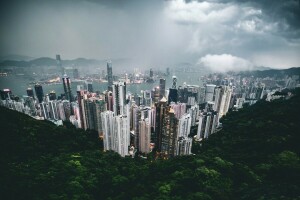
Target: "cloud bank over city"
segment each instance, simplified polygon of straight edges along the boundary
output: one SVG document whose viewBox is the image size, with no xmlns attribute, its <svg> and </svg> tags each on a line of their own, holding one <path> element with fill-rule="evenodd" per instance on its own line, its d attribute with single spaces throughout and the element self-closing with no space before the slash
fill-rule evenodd
<svg viewBox="0 0 300 200">
<path fill-rule="evenodd" d="M 226 0 L 186 1 L 182 0 L 160 1 L 156 0 L 152 1 L 133 0 L 125 1 L 68 0 L 62 1 L 14 1 L 1 2 L 1 22 L 0 55 L 18 54 L 36 57 L 60 54 L 66 59 L 81 57 L 101 59 L 118 58 L 129 58 L 138 66 L 170 65 L 182 62 L 187 62 L 201 66 L 209 67 L 214 70 L 223 71 L 239 68 L 246 69 L 256 66 L 262 66 L 278 68 L 284 68 L 300 66 L 300 9 L 299 0 L 274 1 Z"/>
</svg>

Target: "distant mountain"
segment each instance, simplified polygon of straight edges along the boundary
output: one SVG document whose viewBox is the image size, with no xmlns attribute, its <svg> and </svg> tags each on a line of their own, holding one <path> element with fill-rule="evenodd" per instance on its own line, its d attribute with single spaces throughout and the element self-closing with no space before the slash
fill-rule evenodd
<svg viewBox="0 0 300 200">
<path fill-rule="evenodd" d="M 262 71 L 267 70 L 271 70 L 273 69 L 269 67 L 259 66 L 255 66 L 255 68 L 254 66 L 252 70 L 257 70 Z"/>
<path fill-rule="evenodd" d="M 56 60 L 52 58 L 46 57 L 42 57 L 40 58 L 35 59 L 28 61 L 8 60 L 7 60 L 0 62 L 0 67 L 21 67 L 40 66 L 56 66 L 57 64 Z M 78 59 L 70 60 L 63 60 L 62 62 L 63 66 L 84 66 L 95 65 L 106 62 L 93 59 L 77 58 Z"/>
<path fill-rule="evenodd" d="M 4 56 L 1 56 L 0 58 L 0 62 L 7 60 L 14 61 L 29 61 L 34 59 L 33 57 L 22 55 L 8 55 Z"/>
<path fill-rule="evenodd" d="M 57 64 L 56 59 L 47 57 L 43 57 L 39 58 L 27 61 L 13 60 L 0 60 L 0 67 L 20 67 L 41 66 L 57 66 Z M 65 67 L 76 66 L 83 67 L 88 66 L 92 66 L 105 65 L 105 64 L 107 60 L 85 59 L 87 58 L 76 58 L 78 59 L 68 60 L 62 60 L 62 65 Z M 130 60 L 125 58 L 121 58 L 117 59 L 110 59 L 113 63 L 114 67 L 125 66 L 130 66 Z"/>
<path fill-rule="evenodd" d="M 239 72 L 239 74 L 244 75 L 252 75 L 258 77 L 272 77 L 277 76 L 275 77 L 280 77 L 288 75 L 290 76 L 292 75 L 296 75 L 300 76 L 300 67 L 292 67 L 294 68 L 284 69 L 271 69 L 262 71 L 258 70 L 252 71 L 247 71 Z"/>
</svg>

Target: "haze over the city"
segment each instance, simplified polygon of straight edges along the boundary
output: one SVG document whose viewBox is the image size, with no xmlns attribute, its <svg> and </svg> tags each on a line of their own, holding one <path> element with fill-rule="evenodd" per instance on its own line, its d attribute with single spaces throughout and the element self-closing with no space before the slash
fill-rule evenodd
<svg viewBox="0 0 300 200">
<path fill-rule="evenodd" d="M 53 58 L 57 54 L 61 54 L 63 59 L 72 59 L 80 57 L 99 59 L 111 59 L 126 58 L 136 65 L 143 66 L 173 64 L 185 62 L 210 68 L 217 71 L 222 71 L 234 69 L 250 69 L 254 66 L 262 66 L 276 68 L 300 67 L 300 6 L 298 0 L 273 1 L 249 0 L 222 0 L 190 1 L 179 0 L 169 1 L 150 1 L 140 0 L 116 1 L 77 0 L 73 1 L 39 1 L 35 0 L 21 1 L 14 0 L 1 2 L 0 13 L 1 28 L 0 47 L 0 56 L 15 55 L 24 55 L 36 58 L 44 56 Z"/>
</svg>

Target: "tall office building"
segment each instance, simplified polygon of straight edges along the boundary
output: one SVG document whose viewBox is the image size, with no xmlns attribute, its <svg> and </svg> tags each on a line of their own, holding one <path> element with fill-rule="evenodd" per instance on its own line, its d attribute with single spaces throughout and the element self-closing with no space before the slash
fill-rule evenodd
<svg viewBox="0 0 300 200">
<path fill-rule="evenodd" d="M 205 87 L 201 87 L 199 88 L 198 99 L 198 103 L 201 104 L 205 103 Z"/>
<path fill-rule="evenodd" d="M 112 65 L 111 61 L 108 61 L 107 64 L 107 73 L 108 87 L 108 91 L 112 91 L 113 89 L 112 90 L 113 84 L 113 76 L 112 69 Z"/>
<path fill-rule="evenodd" d="M 34 98 L 34 93 L 32 88 L 29 88 L 25 91 L 27 92 L 27 96 Z"/>
<path fill-rule="evenodd" d="M 40 103 L 44 102 L 43 101 L 44 95 L 42 86 L 39 84 L 37 84 L 34 86 L 36 95 L 39 102 Z"/>
<path fill-rule="evenodd" d="M 130 112 L 130 129 L 132 133 L 132 143 L 136 148 L 140 147 L 138 146 L 139 144 L 139 122 L 141 118 L 141 113 L 139 107 L 139 106 L 134 103 L 131 105 Z"/>
<path fill-rule="evenodd" d="M 107 109 L 106 103 L 104 100 L 97 97 L 91 97 L 83 100 L 84 104 L 84 113 L 83 117 L 84 123 L 83 121 L 83 126 L 87 128 L 84 129 L 89 129 L 94 130 L 98 132 L 99 137 L 104 135 L 103 134 L 102 119 L 101 113 L 106 111 Z"/>
<path fill-rule="evenodd" d="M 166 68 L 166 75 L 169 76 L 170 74 L 170 69 L 168 68 Z"/>
<path fill-rule="evenodd" d="M 113 134 L 113 139 L 114 137 L 113 144 L 113 150 L 117 152 L 123 157 L 130 154 L 129 153 L 130 137 L 129 121 L 129 117 L 121 115 L 119 115 L 114 117 Z"/>
<path fill-rule="evenodd" d="M 152 105 L 151 91 L 149 90 L 145 90 L 143 93 L 143 105 L 151 107 Z"/>
<path fill-rule="evenodd" d="M 213 110 L 217 111 L 218 113 L 220 109 L 220 107 L 224 93 L 224 88 L 222 86 L 218 86 L 215 88 L 214 95 L 214 101 Z"/>
<path fill-rule="evenodd" d="M 147 118 L 139 121 L 139 134 L 140 132 L 139 139 L 139 151 L 143 153 L 149 153 L 150 151 L 151 133 L 151 129 L 150 120 Z"/>
<path fill-rule="evenodd" d="M 187 113 L 189 113 L 191 117 L 191 125 L 194 126 L 196 125 L 196 121 L 199 111 L 199 107 L 196 103 L 195 105 L 191 106 L 192 107 L 188 109 Z"/>
<path fill-rule="evenodd" d="M 203 112 L 205 113 L 201 113 L 199 117 L 199 121 L 197 133 L 196 139 L 200 140 L 204 138 L 208 138 L 209 136 L 210 135 L 214 133 L 217 126 L 218 120 L 218 113 L 216 112 Z"/>
<path fill-rule="evenodd" d="M 79 72 L 77 68 L 76 68 L 74 69 L 73 70 L 73 75 L 74 79 L 79 79 Z"/>
<path fill-rule="evenodd" d="M 113 111 L 106 111 L 101 113 L 102 117 L 103 134 L 104 150 L 110 150 L 114 151 L 118 153 L 123 157 L 129 154 L 128 150 L 129 148 L 130 140 L 130 136 L 128 118 L 125 116 L 120 115 L 115 117 Z"/>
<path fill-rule="evenodd" d="M 86 130 L 88 128 L 85 125 L 85 117 L 84 100 L 84 92 L 83 88 L 79 85 L 77 85 L 77 99 L 79 110 L 80 126 L 82 128 Z"/>
<path fill-rule="evenodd" d="M 124 115 L 126 100 L 126 83 L 124 82 L 118 82 L 113 85 L 113 109 L 116 116 L 119 115 Z"/>
<path fill-rule="evenodd" d="M 165 96 L 165 92 L 166 80 L 162 78 L 160 79 L 159 90 L 159 97 L 160 99 L 164 97 Z"/>
<path fill-rule="evenodd" d="M 113 95 L 112 91 L 107 91 L 105 94 L 105 100 L 107 104 L 107 110 L 113 111 L 113 104 L 114 100 L 113 99 Z"/>
<path fill-rule="evenodd" d="M 86 88 L 86 90 L 89 92 L 93 92 L 93 86 L 91 81 L 87 81 L 85 82 Z"/>
<path fill-rule="evenodd" d="M 97 117 L 96 126 L 96 131 L 98 132 L 99 136 L 103 136 L 103 135 L 102 118 L 101 113 L 107 111 L 107 106 L 105 100 L 101 99 L 96 99 L 95 103 L 96 113 L 96 119 Z"/>
<path fill-rule="evenodd" d="M 41 113 L 41 118 L 42 116 L 45 120 L 50 118 L 48 109 L 48 105 L 44 102 L 42 102 L 39 104 Z"/>
<path fill-rule="evenodd" d="M 61 59 L 60 55 L 56 55 L 56 57 L 57 67 L 61 70 L 60 73 L 62 76 L 65 74 L 65 69 L 63 68 Z"/>
<path fill-rule="evenodd" d="M 151 67 L 150 70 L 150 78 L 153 79 L 153 71 Z"/>
<path fill-rule="evenodd" d="M 59 119 L 58 116 L 57 109 L 58 111 L 57 105 L 55 101 L 50 101 L 48 102 L 49 112 L 49 118 L 54 120 L 58 120 Z"/>
<path fill-rule="evenodd" d="M 63 102 L 61 101 L 60 100 L 57 104 L 58 111 L 58 115 L 59 119 L 65 121 L 66 119 L 66 118 Z"/>
<path fill-rule="evenodd" d="M 178 131 L 177 138 L 181 137 L 185 137 L 184 138 L 189 136 L 191 127 L 191 118 L 190 114 L 185 114 L 179 119 L 178 126 Z"/>
<path fill-rule="evenodd" d="M 159 153 L 160 151 L 161 153 L 162 139 L 162 134 L 164 126 L 164 119 L 166 115 L 167 111 L 167 102 L 165 98 L 162 98 L 159 103 L 156 103 L 155 109 L 156 107 L 155 116 L 155 123 L 152 124 L 154 124 L 155 136 L 154 141 L 155 139 L 155 145 Z"/>
<path fill-rule="evenodd" d="M 191 154 L 192 144 L 192 138 L 188 137 L 181 137 L 177 140 L 176 151 L 176 155 L 189 155 Z"/>
<path fill-rule="evenodd" d="M 231 99 L 232 93 L 232 89 L 228 86 L 220 86 L 215 88 L 214 106 L 213 107 L 214 110 L 219 113 L 219 118 L 220 118 L 226 114 L 228 112 Z"/>
<path fill-rule="evenodd" d="M 56 100 L 56 94 L 54 90 L 52 90 L 51 92 L 50 90 L 49 96 L 49 100 Z"/>
<path fill-rule="evenodd" d="M 172 157 L 176 155 L 176 146 L 178 130 L 178 121 L 175 116 L 174 111 L 173 109 L 169 107 L 162 121 L 163 121 L 163 126 L 161 136 L 161 144 L 160 151 L 162 156 L 167 158 Z"/>
<path fill-rule="evenodd" d="M 160 97 L 160 88 L 159 87 L 155 87 L 152 91 L 153 96 L 152 94 L 151 96 L 153 97 L 154 103 L 158 103 L 159 102 L 161 98 Z"/>
<path fill-rule="evenodd" d="M 178 77 L 174 76 L 172 78 L 172 89 L 176 89 L 177 87 L 177 78 Z"/>
<path fill-rule="evenodd" d="M 27 96 L 23 96 L 24 100 L 24 105 L 28 107 L 30 110 L 29 109 L 29 113 L 31 116 L 35 116 L 36 115 L 36 111 L 35 104 L 33 97 Z"/>
<path fill-rule="evenodd" d="M 168 100 L 168 104 L 170 104 L 172 102 L 177 103 L 178 101 L 178 93 L 177 89 L 171 88 L 169 90 Z"/>
<path fill-rule="evenodd" d="M 65 74 L 63 78 L 62 78 L 64 90 L 66 99 L 70 101 L 71 102 L 73 101 L 73 97 L 71 87 L 71 82 L 69 77 Z"/>
<path fill-rule="evenodd" d="M 216 85 L 211 84 L 207 84 L 206 86 L 205 95 L 205 101 L 208 102 L 212 102 L 213 100 L 214 94 L 214 90 L 216 86 Z"/>
<path fill-rule="evenodd" d="M 175 117 L 178 119 L 180 119 L 182 115 L 184 115 L 186 112 L 186 104 L 184 103 L 171 103 L 170 105 L 172 109 L 173 109 L 175 113 Z"/>
<path fill-rule="evenodd" d="M 67 100 L 63 100 L 62 103 L 63 103 L 63 107 L 65 116 L 66 119 L 64 120 L 68 120 L 69 120 L 69 119 L 71 115 L 71 105 L 69 101 Z"/>
<path fill-rule="evenodd" d="M 114 113 L 111 111 L 106 111 L 101 113 L 102 123 L 103 134 L 103 138 L 104 150 L 113 150 L 114 146 L 113 145 L 116 139 L 116 138 L 113 137 L 114 118 Z"/>
<path fill-rule="evenodd" d="M 10 101 L 12 93 L 10 89 L 2 89 L 4 90 L 0 90 L 1 98 L 3 100 L 9 99 Z"/>
</svg>

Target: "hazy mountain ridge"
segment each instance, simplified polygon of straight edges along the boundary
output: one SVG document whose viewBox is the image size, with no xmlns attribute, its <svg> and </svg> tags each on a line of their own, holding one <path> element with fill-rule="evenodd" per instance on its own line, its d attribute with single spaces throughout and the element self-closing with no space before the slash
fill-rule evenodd
<svg viewBox="0 0 300 200">
<path fill-rule="evenodd" d="M 256 77 L 272 77 L 276 76 L 280 77 L 288 75 L 290 76 L 292 75 L 296 75 L 300 76 L 300 67 L 291 67 L 293 68 L 283 69 L 273 69 L 263 70 L 245 71 L 240 72 L 237 74 L 244 75 L 248 75 L 246 76 L 252 75 Z"/>
<path fill-rule="evenodd" d="M 57 66 L 57 63 L 56 59 L 48 57 L 41 57 L 31 60 L 27 61 L 23 60 L 0 60 L 0 67 L 21 67 L 42 66 Z M 62 60 L 62 65 L 65 67 L 72 67 L 77 66 L 81 67 L 88 66 L 105 66 L 107 61 L 107 60 L 90 59 L 84 58 L 75 58 L 77 59 L 66 60 Z M 170 67 L 170 69 L 177 71 L 195 72 L 198 71 L 210 71 L 210 69 L 206 67 L 200 66 L 187 62 L 181 62 L 171 65 L 167 65 L 164 67 Z M 113 62 L 113 66 L 117 68 L 121 67 L 127 70 L 133 69 L 135 67 L 139 67 L 139 65 L 135 64 L 132 59 L 124 58 L 117 58 L 113 59 L 109 59 Z M 267 70 L 271 70 L 272 68 L 261 66 L 257 66 L 250 69 L 249 71 L 262 70 L 260 71 Z M 158 66 L 154 66 L 151 68 L 158 68 Z"/>
<path fill-rule="evenodd" d="M 34 59 L 34 57 L 23 55 L 11 54 L 13 55 L 9 55 L 1 56 L 0 58 L 0 62 L 9 60 L 12 61 L 29 61 Z"/>
</svg>

